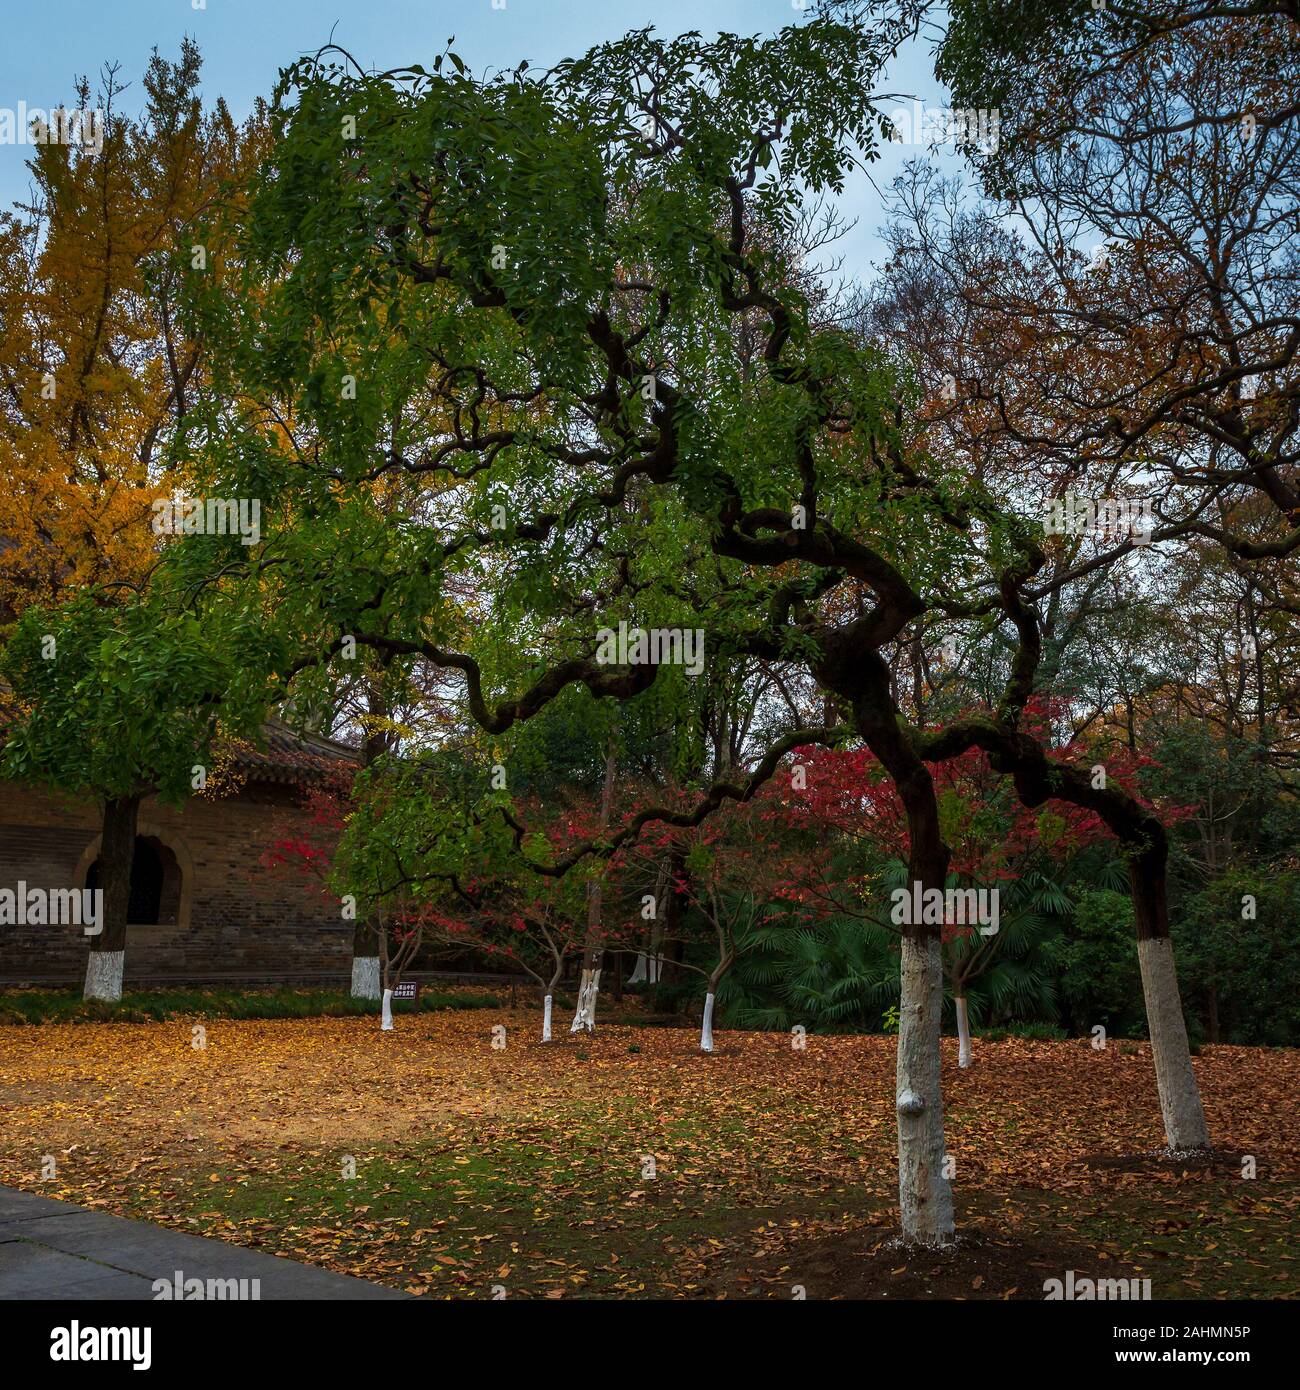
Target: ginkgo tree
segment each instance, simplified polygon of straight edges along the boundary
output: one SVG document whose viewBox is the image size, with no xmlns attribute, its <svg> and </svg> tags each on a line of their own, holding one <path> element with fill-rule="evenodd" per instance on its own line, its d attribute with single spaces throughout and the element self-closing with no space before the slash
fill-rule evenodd
<svg viewBox="0 0 1300 1390">
<path fill-rule="evenodd" d="M 0 619 L 91 584 L 140 584 L 156 559 L 152 502 L 185 478 L 182 459 L 167 450 L 176 422 L 185 416 L 204 381 L 202 342 L 183 331 L 177 317 L 180 283 L 186 273 L 217 275 L 218 248 L 197 236 L 197 220 L 221 198 L 237 198 L 239 182 L 262 154 L 262 105 L 241 127 L 220 99 L 206 110 L 200 93 L 201 55 L 188 39 L 174 62 L 155 52 L 144 71 L 142 107 L 132 113 L 120 66 L 107 66 L 98 88 L 82 82 L 75 97 L 97 139 L 36 143 L 30 165 L 34 201 L 0 216 L 0 461 L 7 484 L 0 499 Z"/>
</svg>

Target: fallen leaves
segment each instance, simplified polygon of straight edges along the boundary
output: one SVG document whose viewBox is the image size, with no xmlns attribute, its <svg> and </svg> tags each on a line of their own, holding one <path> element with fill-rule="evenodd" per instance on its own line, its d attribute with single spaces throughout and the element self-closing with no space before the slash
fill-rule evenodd
<svg viewBox="0 0 1300 1390">
<path fill-rule="evenodd" d="M 382 1040 L 373 1019 L 209 1020 L 207 1052 L 195 1052 L 186 1022 L 0 1028 L 0 1181 L 272 1251 L 437 1297 L 545 1296 L 789 1296 L 792 1284 L 831 1297 L 853 1267 L 875 1270 L 879 1293 L 893 1295 L 918 1273 L 911 1256 L 883 1248 L 875 1265 L 863 1239 L 884 1239 L 896 1221 L 893 1039 L 814 1036 L 800 1052 L 782 1035 L 720 1033 L 714 1058 L 700 1058 L 691 1030 L 604 1027 L 593 1039 L 537 1045 L 535 1013 L 477 1012 L 401 1016 L 396 1035 Z M 1023 1245 L 1044 1228 L 1087 1248 L 1094 1272 L 1149 1260 L 1191 1290 L 1218 1280 L 1285 1293 L 1297 1284 L 1285 1240 L 1295 1225 L 1300 1053 L 1209 1047 L 1195 1062 L 1219 1158 L 1201 1167 L 1167 1162 L 1148 1051 L 1112 1056 L 1073 1042 L 976 1043 L 976 1066 L 957 1071 L 954 1044 L 944 1040 L 947 1132 L 960 1220 L 989 1222 Z M 965 1274 L 959 1292 L 981 1297 L 1036 1297 L 1042 1273 L 997 1244 L 988 1264 Z M 1260 1178 L 1241 1179 L 1239 1155 L 1254 1154 Z M 509 1048 L 492 1050 L 491 1026 L 508 1024 Z M 41 1155 L 58 1155 L 56 1180 L 41 1181 Z M 835 1250 L 819 1275 L 812 1250 Z M 656 1177 L 643 1176 L 645 1156 L 655 1156 Z"/>
</svg>

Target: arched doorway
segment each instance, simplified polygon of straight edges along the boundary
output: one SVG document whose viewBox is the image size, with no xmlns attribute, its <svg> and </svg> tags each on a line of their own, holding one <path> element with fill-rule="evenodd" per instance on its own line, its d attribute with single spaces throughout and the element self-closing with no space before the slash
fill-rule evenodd
<svg viewBox="0 0 1300 1390">
<path fill-rule="evenodd" d="M 178 923 L 184 891 L 183 874 L 175 853 L 156 835 L 144 834 L 135 837 L 128 904 L 128 924 L 141 926 L 174 925 Z M 99 887 L 100 866 L 97 856 L 86 870 L 85 887 L 92 890 Z"/>
</svg>

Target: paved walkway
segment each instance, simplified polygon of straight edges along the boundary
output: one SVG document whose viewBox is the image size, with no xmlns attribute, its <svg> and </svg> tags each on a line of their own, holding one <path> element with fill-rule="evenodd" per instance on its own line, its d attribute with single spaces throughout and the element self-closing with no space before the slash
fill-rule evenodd
<svg viewBox="0 0 1300 1390">
<path fill-rule="evenodd" d="M 0 1186 L 0 1300 L 69 1299 L 108 1300 L 153 1300 L 152 1281 L 164 1278 L 172 1283 L 178 1270 L 184 1279 L 259 1279 L 261 1300 L 338 1300 L 407 1298 L 402 1292 L 256 1251 Z"/>
</svg>

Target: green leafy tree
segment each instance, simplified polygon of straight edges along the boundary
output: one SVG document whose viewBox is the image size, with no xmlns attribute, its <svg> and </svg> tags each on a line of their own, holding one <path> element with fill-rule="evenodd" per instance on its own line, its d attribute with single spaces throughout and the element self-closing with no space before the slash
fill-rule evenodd
<svg viewBox="0 0 1300 1390">
<path fill-rule="evenodd" d="M 90 941 L 85 996 L 115 999 L 121 994 L 131 870 L 139 805 L 149 795 L 176 804 L 206 787 L 219 731 L 235 736 L 256 732 L 258 715 L 274 694 L 268 673 L 281 657 L 266 648 L 266 633 L 240 609 L 225 611 L 223 623 L 212 605 L 203 623 L 180 603 L 176 589 L 159 581 L 142 600 L 109 606 L 88 591 L 53 609 L 32 606 L 25 612 L 0 653 L 0 672 L 8 686 L 6 735 L 0 757 L 0 769 L 6 778 L 34 783 L 103 806 L 103 829 L 100 848 L 102 913 Z"/>
<path fill-rule="evenodd" d="M 275 117 L 277 144 L 237 235 L 246 290 L 193 305 L 214 355 L 217 391 L 190 420 L 192 447 L 232 489 L 265 498 L 272 532 L 248 571 L 303 680 L 328 679 L 358 646 L 463 680 L 464 707 L 507 766 L 517 730 L 569 687 L 623 701 L 652 689 L 682 708 L 701 633 L 714 653 L 790 665 L 819 690 L 824 721 L 775 736 L 739 770 L 706 786 L 693 806 L 646 807 L 537 869 L 562 874 L 590 854 L 611 855 L 652 820 L 695 826 L 726 800 L 747 800 L 796 746 L 861 738 L 896 786 L 906 819 L 909 879 L 942 890 L 951 860 L 928 763 L 984 748 L 1031 806 L 1060 796 L 1099 813 L 1136 845 L 1164 831 L 1122 788 L 1100 789 L 1023 729 L 1042 640 L 1029 587 L 1046 560 L 1033 528 L 973 471 L 935 467 L 913 428 L 920 387 L 897 363 L 823 314 L 793 258 L 787 231 L 811 197 L 841 189 L 853 160 L 873 157 L 880 126 L 869 92 L 902 32 L 859 7 L 821 12 L 769 39 L 635 34 L 536 76 L 522 69 L 476 81 L 451 54 L 425 69 L 371 75 L 327 51 L 287 73 Z M 897 1092 L 902 1220 L 908 1237 L 940 1244 L 952 1235 L 937 1051 L 944 979 L 938 926 L 921 921 L 903 932 Z M 923 732 L 903 719 L 884 652 L 929 612 L 990 617 L 1014 633 L 1006 690 L 991 713 Z M 424 484 L 396 510 L 374 506 L 374 483 L 390 477 Z M 634 632 L 672 638 L 651 653 L 622 643 Z M 1163 901 L 1149 855 L 1133 881 Z"/>
</svg>

